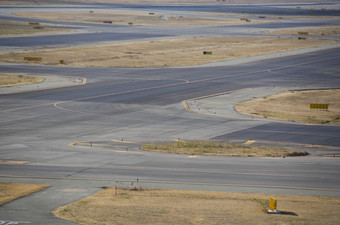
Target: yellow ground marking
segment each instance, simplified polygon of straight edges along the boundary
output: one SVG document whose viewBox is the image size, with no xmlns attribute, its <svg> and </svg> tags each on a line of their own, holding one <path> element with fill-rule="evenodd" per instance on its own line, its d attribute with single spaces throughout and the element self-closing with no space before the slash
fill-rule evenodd
<svg viewBox="0 0 340 225">
<path fill-rule="evenodd" d="M 285 189 L 304 190 L 327 191 L 329 191 L 340 192 L 340 189 L 324 188 L 303 187 L 291 186 L 285 186 L 263 185 L 240 184 L 233 183 L 233 184 L 216 183 L 202 182 L 171 181 L 159 180 L 147 180 L 139 179 L 138 183 L 145 183 L 168 184 L 172 184 L 195 185 L 215 186 L 236 187 L 243 187 L 268 188 Z M 91 178 L 71 177 L 67 177 L 45 176 L 29 176 L 7 175 L 0 175 L 0 177 L 11 178 L 24 178 L 45 179 L 49 179 L 72 180 L 78 180 L 97 181 L 101 181 L 124 182 L 133 182 L 137 180 L 133 179 L 120 179 L 98 178 Z"/>
<path fill-rule="evenodd" d="M 0 160 L 0 164 L 5 165 L 13 165 L 18 164 L 22 165 L 20 164 L 26 164 L 30 162 L 28 161 L 20 161 L 6 160 Z"/>
<path fill-rule="evenodd" d="M 190 158 L 195 158 L 200 157 L 195 155 L 191 155 L 187 157 Z"/>
<path fill-rule="evenodd" d="M 245 142 L 244 145 L 248 146 L 255 142 L 255 140 L 249 140 Z"/>
<path fill-rule="evenodd" d="M 172 139 L 173 141 L 178 142 L 185 142 L 185 140 L 177 139 Z"/>
</svg>

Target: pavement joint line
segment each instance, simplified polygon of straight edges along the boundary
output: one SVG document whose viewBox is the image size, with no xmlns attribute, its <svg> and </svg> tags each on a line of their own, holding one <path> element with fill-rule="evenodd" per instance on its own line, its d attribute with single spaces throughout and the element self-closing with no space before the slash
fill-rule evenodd
<svg viewBox="0 0 340 225">
<path fill-rule="evenodd" d="M 280 174 L 268 173 L 268 171 L 250 172 L 246 172 L 248 171 L 243 172 L 231 171 L 233 172 L 222 170 L 215 170 L 217 169 L 212 170 L 206 169 L 207 170 L 202 170 L 187 168 L 171 168 L 157 167 L 159 168 L 140 166 L 123 166 L 111 165 L 99 166 L 77 165 L 53 165 L 53 167 L 62 167 L 83 168 L 85 167 L 89 169 L 103 168 L 110 169 L 136 170 L 153 171 L 155 170 L 160 171 L 174 172 L 197 173 L 203 173 L 218 174 L 241 175 L 265 176 L 286 177 L 304 177 L 329 179 L 340 180 L 338 177 L 321 175 L 315 176 L 309 174 L 318 173 L 320 171 L 297 171 L 304 174 L 298 175 L 296 172 L 293 174 Z M 33 166 L 45 167 L 49 167 L 49 165 L 37 165 L 27 164 L 22 166 L 28 167 Z M 333 173 L 337 175 L 338 171 L 327 171 Z M 121 151 L 123 153 L 127 153 L 129 152 Z M 183 157 L 189 157 L 187 155 Z M 307 175 L 304 173 L 308 173 Z M 277 158 L 280 159 L 282 158 Z"/>
<path fill-rule="evenodd" d="M 340 189 L 325 188 L 307 187 L 285 186 L 266 185 L 246 184 L 234 184 L 236 183 L 228 184 L 220 183 L 198 182 L 176 181 L 154 180 L 147 180 L 139 179 L 138 183 L 141 184 L 145 183 L 162 184 L 176 184 L 191 185 L 210 186 L 214 186 L 237 187 L 242 187 L 265 188 L 288 189 L 302 190 L 306 190 L 327 191 L 331 191 L 340 192 Z M 96 178 L 64 177 L 50 176 L 52 177 L 46 176 L 28 176 L 8 175 L 0 175 L 0 177 L 7 178 L 29 178 L 42 179 L 65 180 L 76 180 L 99 181 L 110 181 L 118 183 L 119 182 L 133 182 L 137 180 L 133 179 L 118 179 L 100 178 Z"/>
</svg>

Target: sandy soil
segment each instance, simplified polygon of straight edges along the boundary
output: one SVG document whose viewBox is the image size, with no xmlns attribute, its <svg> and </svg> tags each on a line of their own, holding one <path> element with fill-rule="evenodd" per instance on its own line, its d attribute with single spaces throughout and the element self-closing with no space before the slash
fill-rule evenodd
<svg viewBox="0 0 340 225">
<path fill-rule="evenodd" d="M 26 63 L 48 65 L 58 65 L 60 60 L 64 60 L 64 64 L 77 67 L 124 67 L 128 68 L 157 67 L 174 67 L 198 65 L 211 62 L 239 58 L 284 51 L 337 43 L 336 41 L 311 39 L 303 40 L 283 38 L 257 38 L 235 37 L 199 37 L 195 38 L 190 38 L 156 41 L 101 46 L 46 50 L 17 53 L 8 53 L 0 54 L 0 61 L 14 63 Z M 29 62 L 24 60 L 24 57 L 42 57 L 41 62 Z M 211 51 L 213 55 L 206 55 L 202 53 L 205 51 Z"/>
<path fill-rule="evenodd" d="M 248 225 L 253 224 L 269 225 L 276 224 L 305 225 L 310 224 L 337 225 L 340 218 L 338 213 L 340 209 L 340 199 L 336 198 L 301 196 L 293 196 L 258 194 L 192 191 L 168 190 L 118 189 L 116 194 L 115 188 L 109 188 L 86 198 L 57 209 L 53 212 L 56 216 L 82 224 L 99 224 L 103 225 L 118 224 L 156 224 L 160 225 L 175 224 L 203 224 L 207 225 L 218 224 Z M 277 209 L 284 214 L 279 215 L 270 215 L 265 212 L 265 208 L 269 207 L 269 198 L 272 197 L 277 200 Z"/>
<path fill-rule="evenodd" d="M 262 98 L 255 99 L 237 104 L 234 108 L 240 113 L 252 116 L 256 116 L 284 120 L 294 121 L 315 124 L 340 124 L 340 89 L 332 89 L 330 90 L 319 90 L 295 92 L 287 92 Z M 327 110 L 310 109 L 308 105 L 312 103 L 323 104 L 329 104 L 329 109 Z"/>
</svg>

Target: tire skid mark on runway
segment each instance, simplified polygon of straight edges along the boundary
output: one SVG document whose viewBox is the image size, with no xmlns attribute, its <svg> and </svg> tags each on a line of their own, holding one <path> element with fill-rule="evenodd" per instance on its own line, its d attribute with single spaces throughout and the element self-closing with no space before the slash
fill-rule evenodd
<svg viewBox="0 0 340 225">
<path fill-rule="evenodd" d="M 152 184 L 180 184 L 187 185 L 210 186 L 214 186 L 237 187 L 244 187 L 263 188 L 286 189 L 303 190 L 326 191 L 340 192 L 340 189 L 326 188 L 309 187 L 287 186 L 264 185 L 246 184 L 242 184 L 230 183 L 232 184 L 224 183 L 202 182 L 175 181 L 157 180 L 148 180 L 138 179 L 139 184 L 147 183 Z M 118 183 L 126 183 L 135 182 L 135 179 L 121 179 L 99 178 L 94 178 L 72 177 L 64 177 L 50 176 L 52 177 L 46 176 L 27 176 L 7 175 L 0 175 L 0 177 L 9 178 L 27 178 L 42 179 L 65 180 L 75 180 L 98 181 L 110 181 Z"/>
</svg>

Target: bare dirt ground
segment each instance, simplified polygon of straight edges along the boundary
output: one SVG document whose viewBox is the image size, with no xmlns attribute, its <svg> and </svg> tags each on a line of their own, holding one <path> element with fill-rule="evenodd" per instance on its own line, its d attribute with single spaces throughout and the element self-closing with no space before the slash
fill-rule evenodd
<svg viewBox="0 0 340 225">
<path fill-rule="evenodd" d="M 276 224 L 304 225 L 309 224 L 337 225 L 339 221 L 340 199 L 336 198 L 326 197 L 294 196 L 276 195 L 270 196 L 266 194 L 234 193 L 193 191 L 169 190 L 163 190 L 123 189 L 119 188 L 116 192 L 114 187 L 104 190 L 91 196 L 57 209 L 53 213 L 60 218 L 73 221 L 77 223 L 89 225 L 96 224 L 101 225 L 122 224 L 156 224 L 160 225 L 175 224 L 203 224 L 207 225 L 218 224 L 248 225 L 253 224 L 259 224 L 263 225 Z M 267 214 L 265 211 L 269 206 L 268 202 L 270 197 L 277 199 L 277 209 L 283 213 L 279 215 Z"/>
<path fill-rule="evenodd" d="M 49 187 L 48 185 L 34 184 L 13 183 L 8 183 L 0 182 L 0 206 L 6 203 L 22 197 L 26 196 L 35 192 L 40 191 Z"/>
<path fill-rule="evenodd" d="M 337 41 L 329 40 L 319 40 L 315 39 L 299 40 L 296 38 L 259 38 L 235 37 L 199 37 L 195 38 L 189 38 L 169 40 L 142 42 L 90 47 L 86 47 L 33 51 L 29 51 L 20 53 L 10 53 L 0 54 L 0 61 L 12 63 L 26 63 L 46 65 L 58 65 L 60 60 L 64 60 L 64 64 L 77 67 L 118 67 L 135 68 L 150 67 L 154 68 L 159 67 L 174 67 L 200 65 L 206 63 L 238 58 L 253 56 L 291 50 L 337 43 Z M 24 57 L 42 57 L 41 62 L 29 62 L 24 60 Z M 211 51 L 212 55 L 203 54 L 204 51 Z"/>
<path fill-rule="evenodd" d="M 294 29 L 280 30 L 274 30 L 267 33 L 269 33 L 283 35 L 299 35 L 299 32 L 306 32 L 309 34 L 305 35 L 300 35 L 303 36 L 313 35 L 316 36 L 340 36 L 340 26 L 328 26 L 326 27 L 310 27 Z"/>
<path fill-rule="evenodd" d="M 184 5 L 193 4 L 200 5 L 205 4 L 203 5 L 214 4 L 286 4 L 293 3 L 291 4 L 306 3 L 320 3 L 320 0 L 140 0 L 137 2 L 134 0 L 74 0 L 70 1 L 64 0 L 0 0 L 0 5 L 23 5 L 32 4 L 36 5 L 49 4 L 73 4 L 77 3 L 86 4 L 94 4 L 98 3 L 103 4 L 129 4 L 152 5 L 164 5 L 169 4 Z M 338 3 L 338 0 L 328 0 L 324 3 Z"/>
<path fill-rule="evenodd" d="M 214 19 L 194 17 L 188 17 L 169 15 L 158 14 L 156 13 L 151 15 L 147 12 L 129 11 L 108 11 L 104 12 L 102 11 L 98 12 L 94 11 L 92 14 L 90 9 L 89 12 L 22 12 L 14 13 L 15 15 L 25 17 L 38 19 L 42 19 L 62 21 L 82 22 L 91 23 L 103 23 L 103 21 L 111 21 L 115 25 L 127 25 L 131 22 L 133 25 L 146 26 L 203 26 L 212 25 L 216 26 L 221 25 L 234 25 L 250 23 L 244 20 L 240 20 L 240 18 L 230 19 Z M 271 21 L 252 21 L 252 23 L 266 23 Z"/>
<path fill-rule="evenodd" d="M 262 98 L 255 99 L 237 104 L 234 108 L 240 113 L 252 116 L 264 117 L 269 118 L 315 124 L 340 124 L 340 92 L 339 88 L 334 90 L 318 90 L 295 92 L 287 92 Z M 310 103 L 319 104 L 329 104 L 329 109 L 327 110 L 310 109 L 309 105 Z"/>
</svg>

